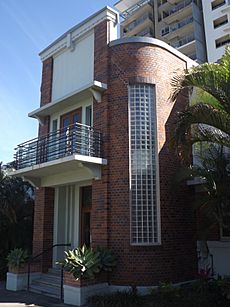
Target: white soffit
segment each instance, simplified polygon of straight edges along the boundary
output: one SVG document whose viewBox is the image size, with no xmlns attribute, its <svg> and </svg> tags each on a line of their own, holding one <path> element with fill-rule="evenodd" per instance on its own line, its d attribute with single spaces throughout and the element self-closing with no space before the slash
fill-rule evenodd
<svg viewBox="0 0 230 307">
<path fill-rule="evenodd" d="M 123 12 L 130 8 L 131 7 L 141 1 L 139 0 L 122 0 L 118 1 L 117 3 L 115 3 L 114 7 L 118 9 L 119 11 Z"/>
<path fill-rule="evenodd" d="M 105 84 L 95 80 L 91 83 L 65 96 L 57 100 L 51 102 L 29 113 L 28 116 L 34 118 L 38 119 L 42 124 L 44 121 L 45 116 L 51 115 L 52 114 L 66 107 L 67 106 L 71 106 L 75 104 L 76 104 L 76 100 L 81 100 L 92 96 L 99 102 L 101 101 L 101 97 L 103 92 L 108 89 L 107 88 L 107 84 Z"/>
<path fill-rule="evenodd" d="M 102 158 L 87 156 L 76 154 L 69 156 L 50 161 L 16 170 L 9 173 L 10 176 L 15 176 L 20 177 L 30 182 L 37 187 L 41 186 L 41 182 L 42 178 L 46 178 L 48 176 L 57 174 L 61 174 L 71 170 L 77 172 L 81 169 L 86 168 L 91 172 L 91 178 L 97 179 L 101 179 L 101 166 L 107 165 L 107 160 Z"/>
</svg>

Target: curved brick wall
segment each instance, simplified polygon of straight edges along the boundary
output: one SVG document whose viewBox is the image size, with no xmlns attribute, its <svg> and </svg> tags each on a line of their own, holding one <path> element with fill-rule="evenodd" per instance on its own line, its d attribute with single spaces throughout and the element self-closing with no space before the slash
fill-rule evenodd
<svg viewBox="0 0 230 307">
<path fill-rule="evenodd" d="M 196 252 L 194 223 L 190 200 L 192 196 L 186 187 L 177 191 L 173 190 L 171 183 L 178 164 L 177 159 L 169 147 L 169 133 L 173 126 L 173 114 L 186 106 L 186 97 L 182 97 L 174 104 L 168 100 L 171 88 L 170 81 L 173 75 L 186 67 L 186 62 L 172 53 L 158 46 L 146 43 L 124 43 L 113 45 L 109 48 L 109 56 L 108 101 L 109 143 L 108 157 L 108 197 L 109 201 L 108 210 L 108 239 L 109 245 L 119 257 L 119 262 L 116 270 L 111 276 L 111 283 L 117 285 L 136 285 L 143 286 L 154 285 L 161 281 L 167 281 L 178 282 L 193 279 L 196 271 Z M 161 235 L 162 244 L 158 246 L 130 246 L 130 239 L 129 177 L 128 118 L 128 83 L 151 83 L 156 85 L 156 100 L 158 135 L 159 168 L 160 180 Z"/>
</svg>

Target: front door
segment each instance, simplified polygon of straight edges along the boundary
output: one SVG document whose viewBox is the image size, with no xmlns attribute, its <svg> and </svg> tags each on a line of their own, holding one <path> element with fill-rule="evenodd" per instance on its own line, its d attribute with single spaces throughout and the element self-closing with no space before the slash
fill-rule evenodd
<svg viewBox="0 0 230 307">
<path fill-rule="evenodd" d="M 54 221 L 54 239 L 53 244 L 64 244 L 69 243 L 72 245 L 69 247 L 66 246 L 54 248 L 53 253 L 53 266 L 55 267 L 57 261 L 63 260 L 65 255 L 63 251 L 75 248 L 84 244 L 90 247 L 91 241 L 91 218 L 92 196 L 92 186 L 88 185 L 82 186 L 78 184 L 74 184 L 70 185 L 62 186 L 55 188 L 55 198 Z"/>
<path fill-rule="evenodd" d="M 60 156 L 64 156 L 73 154 L 74 153 L 80 153 L 81 147 L 80 145 L 81 141 L 81 125 L 79 125 L 82 121 L 82 108 L 79 108 L 72 111 L 61 116 L 60 123 L 61 134 L 60 136 L 61 140 L 60 144 Z"/>
<path fill-rule="evenodd" d="M 81 200 L 81 232 L 80 230 L 81 236 L 81 245 L 85 244 L 85 245 L 89 247 L 91 243 L 91 218 L 92 198 L 92 186 L 86 186 L 81 188 L 81 194 L 80 192 Z"/>
<path fill-rule="evenodd" d="M 64 250 L 71 249 L 78 246 L 79 242 L 79 188 L 74 184 L 72 185 L 61 186 L 55 188 L 55 199 L 54 222 L 54 244 L 71 244 L 71 246 L 62 246 L 54 248 L 53 253 L 53 265 L 55 266 L 56 261 L 64 260 Z"/>
</svg>

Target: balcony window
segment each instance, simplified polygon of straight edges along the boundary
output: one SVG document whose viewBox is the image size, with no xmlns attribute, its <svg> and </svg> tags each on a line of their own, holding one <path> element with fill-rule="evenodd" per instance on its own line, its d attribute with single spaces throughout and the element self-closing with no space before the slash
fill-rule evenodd
<svg viewBox="0 0 230 307">
<path fill-rule="evenodd" d="M 211 5 L 212 9 L 213 10 L 214 10 L 222 6 L 226 3 L 225 0 L 214 0 L 216 1 L 212 1 Z"/>
<path fill-rule="evenodd" d="M 228 23 L 228 16 L 226 15 L 223 16 L 213 21 L 213 23 L 214 29 L 219 27 L 223 25 Z"/>
<path fill-rule="evenodd" d="M 219 48 L 230 43 L 230 35 L 228 35 L 230 34 L 226 35 L 216 40 L 215 39 L 216 47 L 217 48 Z"/>
<path fill-rule="evenodd" d="M 131 244 L 138 245 L 149 245 L 159 243 L 159 216 L 157 202 L 157 195 L 156 158 L 156 131 L 155 106 L 155 101 L 154 86 L 150 85 L 133 85 L 129 87 L 129 109 L 130 145 L 130 194 L 131 216 Z"/>
</svg>

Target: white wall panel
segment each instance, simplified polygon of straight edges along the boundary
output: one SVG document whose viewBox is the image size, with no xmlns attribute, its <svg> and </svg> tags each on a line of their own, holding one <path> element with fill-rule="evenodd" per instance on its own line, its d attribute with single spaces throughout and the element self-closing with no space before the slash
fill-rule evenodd
<svg viewBox="0 0 230 307">
<path fill-rule="evenodd" d="M 94 68 L 94 34 L 92 31 L 91 34 L 83 38 L 75 43 L 74 49 L 69 48 L 54 58 L 53 71 L 52 101 L 59 99 L 71 93 L 88 84 L 93 81 Z"/>
</svg>

